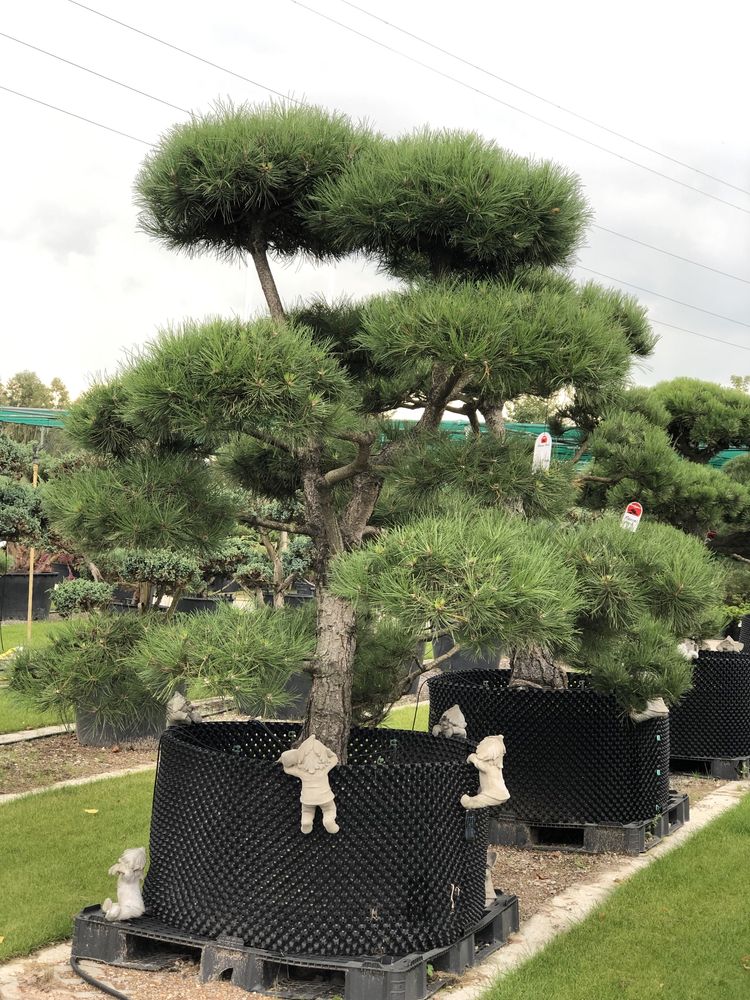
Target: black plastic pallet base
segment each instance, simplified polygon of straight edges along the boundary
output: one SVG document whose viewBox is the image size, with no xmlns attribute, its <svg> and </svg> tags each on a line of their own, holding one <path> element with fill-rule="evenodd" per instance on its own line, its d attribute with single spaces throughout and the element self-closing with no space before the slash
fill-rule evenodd
<svg viewBox="0 0 750 1000">
<path fill-rule="evenodd" d="M 453 945 L 407 956 L 356 957 L 292 956 L 246 947 L 240 939 L 229 937 L 214 939 L 191 936 L 146 917 L 127 922 L 107 922 L 99 906 L 86 907 L 75 919 L 72 953 L 73 957 L 124 967 L 152 970 L 166 968 L 185 956 L 200 957 L 200 980 L 206 982 L 223 979 L 244 990 L 292 1000 L 313 1000 L 327 995 L 342 997 L 346 1000 L 423 1000 L 506 943 L 509 935 L 520 927 L 517 896 L 499 895 L 495 903 L 475 926 Z"/>
<path fill-rule="evenodd" d="M 721 758 L 670 758 L 670 770 L 676 772 L 699 773 L 722 780 L 742 780 L 750 777 L 750 757 Z"/>
<path fill-rule="evenodd" d="M 526 823 L 510 815 L 491 819 L 489 826 L 489 843 L 497 845 L 542 850 L 578 853 L 612 853 L 636 855 L 646 852 L 689 820 L 689 800 L 687 795 L 671 791 L 667 810 L 651 819 L 625 824 L 593 823 L 542 826 Z"/>
</svg>

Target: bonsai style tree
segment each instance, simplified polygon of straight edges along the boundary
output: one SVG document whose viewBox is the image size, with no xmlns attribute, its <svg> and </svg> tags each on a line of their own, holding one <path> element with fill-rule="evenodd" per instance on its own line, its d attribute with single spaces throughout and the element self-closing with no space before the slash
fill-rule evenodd
<svg viewBox="0 0 750 1000">
<path fill-rule="evenodd" d="M 132 500 L 148 545 L 165 536 L 205 544 L 225 523 L 213 514 L 208 527 L 198 489 L 200 457 L 219 453 L 253 495 L 282 503 L 302 497 L 294 516 L 270 516 L 260 502 L 238 514 L 247 526 L 309 539 L 317 607 L 311 664 L 312 686 L 303 735 L 313 733 L 345 763 L 358 650 L 372 677 L 392 671 L 393 650 L 446 631 L 469 644 L 491 636 L 522 650 L 576 650 L 580 614 L 597 610 L 603 599 L 587 596 L 574 558 L 527 515 L 562 515 L 574 496 L 570 470 L 531 473 L 530 455 L 503 439 L 497 410 L 505 400 L 571 388 L 587 398 L 609 399 L 623 388 L 633 354 L 649 350 L 651 339 L 642 311 L 630 301 L 544 270 L 571 261 L 589 215 L 577 179 L 552 163 L 525 161 L 472 134 L 423 131 L 394 141 L 379 139 L 317 109 L 269 107 L 220 110 L 172 130 L 145 163 L 137 182 L 142 227 L 170 247 L 254 257 L 271 318 L 189 321 L 159 336 L 107 386 L 97 388 L 75 408 L 70 432 L 105 457 L 103 474 L 87 481 L 91 499 L 82 510 L 79 487 L 51 503 L 70 531 L 122 538 L 119 516 L 108 514 L 105 499 L 124 465 L 140 485 Z M 287 314 L 270 273 L 266 250 L 281 256 L 302 252 L 322 257 L 362 251 L 407 282 L 403 290 L 361 303 L 305 305 Z M 486 445 L 470 440 L 456 454 L 468 472 L 461 482 L 448 464 L 449 496 L 437 489 L 438 514 L 415 503 L 422 466 L 433 478 L 440 423 L 448 405 L 457 403 L 483 413 L 496 432 Z M 382 419 L 396 405 L 422 410 L 412 428 L 399 428 Z M 455 504 L 472 494 L 477 515 L 457 517 Z M 691 563 L 702 585 L 710 560 Z M 617 544 L 592 536 L 594 551 Z M 199 488 L 209 488 L 205 462 Z M 123 460 L 135 443 L 137 458 Z M 377 642 L 390 629 L 391 642 Z"/>
</svg>

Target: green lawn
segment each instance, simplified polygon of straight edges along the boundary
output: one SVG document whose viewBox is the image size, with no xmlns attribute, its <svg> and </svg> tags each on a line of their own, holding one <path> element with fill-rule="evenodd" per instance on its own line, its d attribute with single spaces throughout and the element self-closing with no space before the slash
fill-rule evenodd
<svg viewBox="0 0 750 1000">
<path fill-rule="evenodd" d="M 398 729 L 413 729 L 416 731 L 426 731 L 429 719 L 429 705 L 423 703 L 417 710 L 416 723 L 414 717 L 414 706 L 403 706 L 392 710 L 383 723 L 383 727 Z"/>
<path fill-rule="evenodd" d="M 83 907 L 115 895 L 116 881 L 106 873 L 125 848 L 147 845 L 154 774 L 148 772 L 121 778 L 101 780 L 81 787 L 61 789 L 29 797 L 0 807 L 0 844 L 3 848 L 0 869 L 0 962 L 70 936 L 73 916 Z M 85 809 L 98 809 L 96 814 L 85 813 Z"/>
<path fill-rule="evenodd" d="M 690 839 L 688 843 L 636 875 L 585 921 L 555 941 L 531 961 L 503 979 L 484 995 L 483 1000 L 728 1000 L 746 1000 L 750 995 L 750 870 L 747 859 L 750 842 L 750 797 Z"/>
<path fill-rule="evenodd" d="M 0 734 L 45 726 L 60 724 L 61 720 L 57 714 L 40 712 L 27 700 L 2 688 L 2 675 L 3 661 L 0 659 Z M 26 644 L 26 623 L 3 624 L 0 633 L 4 651 Z M 48 642 L 58 622 L 40 621 L 32 623 L 32 644 L 42 645 Z"/>
</svg>

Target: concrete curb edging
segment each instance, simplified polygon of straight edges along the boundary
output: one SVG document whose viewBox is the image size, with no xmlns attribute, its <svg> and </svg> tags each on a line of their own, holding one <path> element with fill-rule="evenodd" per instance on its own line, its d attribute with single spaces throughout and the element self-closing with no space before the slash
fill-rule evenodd
<svg viewBox="0 0 750 1000">
<path fill-rule="evenodd" d="M 112 778 L 118 778 L 155 769 L 155 763 L 147 763 L 124 769 L 107 772 L 102 772 L 84 777 L 64 780 L 50 785 L 22 792 L 0 795 L 0 806 L 13 801 L 30 797 L 61 788 L 80 786 Z"/>
</svg>

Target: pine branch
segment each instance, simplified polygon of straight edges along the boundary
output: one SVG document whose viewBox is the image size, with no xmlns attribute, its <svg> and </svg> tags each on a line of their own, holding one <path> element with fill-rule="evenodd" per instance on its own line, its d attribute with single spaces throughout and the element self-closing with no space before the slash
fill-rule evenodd
<svg viewBox="0 0 750 1000">
<path fill-rule="evenodd" d="M 292 534 L 302 534 L 313 537 L 317 534 L 317 530 L 313 526 L 306 524 L 298 524 L 294 522 L 285 522 L 247 513 L 249 514 L 240 514 L 238 518 L 242 523 L 255 527 L 283 531 L 287 531 Z"/>
<path fill-rule="evenodd" d="M 733 553 L 731 557 L 733 559 L 745 563 L 750 563 L 750 559 L 747 558 L 735 553 Z"/>
<path fill-rule="evenodd" d="M 293 446 L 272 434 L 254 429 L 250 429 L 246 431 L 249 436 L 276 448 L 287 452 L 292 455 L 296 455 L 296 451 Z"/>
<path fill-rule="evenodd" d="M 329 471 L 321 477 L 321 485 L 328 489 L 337 484 L 353 478 L 359 474 L 368 470 L 368 466 L 372 441 L 370 435 L 361 435 L 358 445 L 358 452 L 356 458 L 346 465 Z"/>
</svg>

